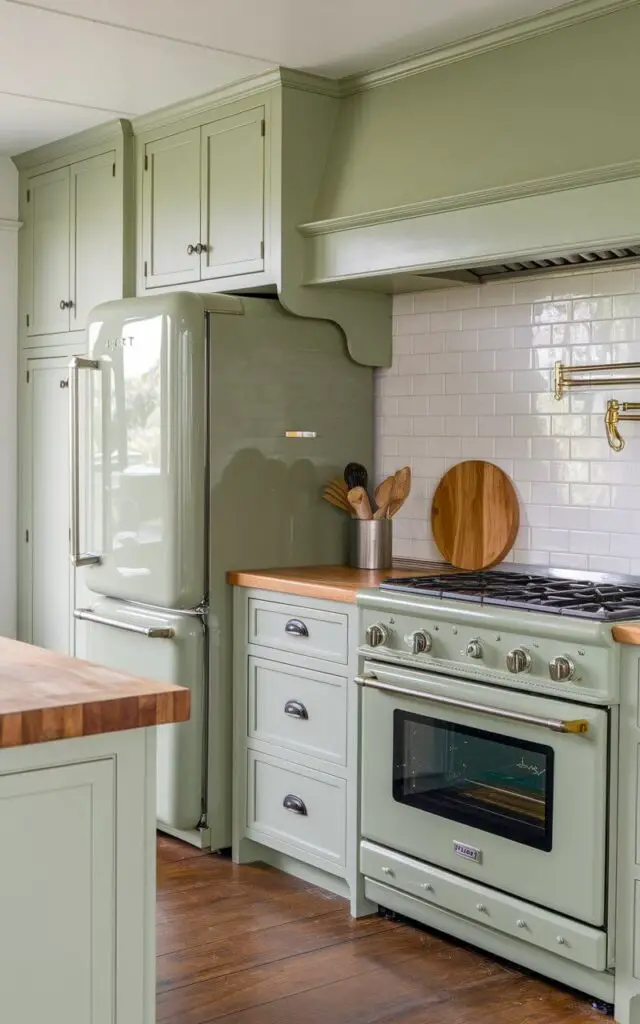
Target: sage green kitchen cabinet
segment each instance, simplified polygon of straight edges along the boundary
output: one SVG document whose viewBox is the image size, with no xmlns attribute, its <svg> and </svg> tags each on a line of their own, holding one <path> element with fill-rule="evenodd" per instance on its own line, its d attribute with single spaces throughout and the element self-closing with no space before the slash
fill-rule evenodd
<svg viewBox="0 0 640 1024">
<path fill-rule="evenodd" d="M 210 279 L 262 271 L 264 267 L 264 107 L 258 107 L 235 116 L 225 117 L 202 128 L 202 188 L 201 211 L 201 279 Z"/>
<path fill-rule="evenodd" d="M 145 148 L 142 199 L 143 248 L 145 281 L 148 287 L 172 285 L 197 281 L 200 275 L 200 258 L 198 246 L 200 238 L 200 129 L 195 129 L 176 133 L 148 144 Z"/>
<path fill-rule="evenodd" d="M 121 229 L 118 223 L 118 184 L 115 173 L 115 152 L 104 154 L 29 178 L 26 190 L 25 215 L 25 240 L 31 272 L 26 294 L 27 334 L 36 335 L 84 329 L 89 311 L 97 304 L 120 294 L 118 249 Z"/>
<path fill-rule="evenodd" d="M 23 374 L 21 453 L 21 546 L 24 550 L 23 569 L 20 575 L 20 638 L 39 646 L 66 654 L 73 653 L 73 573 L 69 558 L 69 406 L 68 373 L 70 353 L 56 356 L 32 357 L 25 359 Z"/>
<path fill-rule="evenodd" d="M 70 199 L 69 168 L 65 167 L 30 178 L 26 190 L 26 204 L 23 229 L 30 274 L 26 281 L 26 317 L 27 333 L 37 335 L 53 332 L 60 332 L 69 330 L 69 310 L 61 304 L 68 302 L 70 287 Z"/>
<path fill-rule="evenodd" d="M 350 899 L 353 916 L 374 912 L 375 907 L 365 899 L 358 867 L 358 721 L 359 689 L 352 681 L 358 670 L 358 610 L 355 605 L 237 586 L 234 593 L 234 628 L 233 857 L 236 862 L 262 861 Z"/>
<path fill-rule="evenodd" d="M 90 310 L 100 303 L 132 294 L 134 287 L 134 216 L 133 140 L 129 122 L 116 121 L 14 157 L 20 176 L 20 217 L 23 223 L 19 239 L 19 321 L 21 346 L 36 347 L 46 344 L 57 345 L 61 334 L 84 331 Z"/>
<path fill-rule="evenodd" d="M 152 288 L 220 279 L 222 288 L 225 277 L 262 271 L 264 267 L 264 107 L 260 106 L 148 142 L 144 148 L 142 186 L 142 257 L 145 288 Z"/>
</svg>

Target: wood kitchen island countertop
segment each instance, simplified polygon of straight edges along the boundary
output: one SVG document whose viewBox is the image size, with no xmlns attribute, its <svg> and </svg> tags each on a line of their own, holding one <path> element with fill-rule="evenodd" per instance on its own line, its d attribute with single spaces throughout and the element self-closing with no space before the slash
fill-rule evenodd
<svg viewBox="0 0 640 1024">
<path fill-rule="evenodd" d="M 12 640 L 0 637 L 0 749 L 140 728 L 188 720 L 190 708 L 190 690 L 169 684 L 154 682 Z"/>
<path fill-rule="evenodd" d="M 406 566 L 380 570 L 363 570 L 341 565 L 312 566 L 249 571 L 232 571 L 227 574 L 227 581 L 233 585 L 268 590 L 305 597 L 350 603 L 355 603 L 357 591 L 377 587 L 384 580 L 391 577 L 402 577 L 410 575 L 433 575 L 445 571 L 450 571 L 450 567 L 443 563 L 432 567 L 418 566 Z"/>
</svg>

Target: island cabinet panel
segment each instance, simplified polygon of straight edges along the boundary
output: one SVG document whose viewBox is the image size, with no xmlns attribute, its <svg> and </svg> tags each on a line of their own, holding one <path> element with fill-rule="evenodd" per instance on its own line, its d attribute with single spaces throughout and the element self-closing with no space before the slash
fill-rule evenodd
<svg viewBox="0 0 640 1024">
<path fill-rule="evenodd" d="M 0 933 L 0 990 L 2 994 L 2 1018 L 15 1024 L 34 1024 L 43 1020 L 53 1024 L 113 1024 L 116 991 L 114 958 L 115 942 L 115 770 L 112 758 L 88 763 L 60 766 L 0 776 L 0 901 L 3 923 Z"/>
</svg>

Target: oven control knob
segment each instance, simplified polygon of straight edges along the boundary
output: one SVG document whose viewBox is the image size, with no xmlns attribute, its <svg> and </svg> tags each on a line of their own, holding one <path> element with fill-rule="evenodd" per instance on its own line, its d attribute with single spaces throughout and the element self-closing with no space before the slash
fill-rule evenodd
<svg viewBox="0 0 640 1024">
<path fill-rule="evenodd" d="M 482 643 L 480 639 L 476 638 L 470 640 L 466 646 L 465 653 L 467 657 L 478 660 L 483 658 L 483 652 Z"/>
<path fill-rule="evenodd" d="M 549 675 L 553 681 L 558 682 L 570 681 L 574 677 L 575 671 L 575 665 L 571 658 L 566 655 L 562 655 L 554 658 L 549 662 Z"/>
<path fill-rule="evenodd" d="M 384 645 L 387 643 L 389 636 L 389 631 L 384 625 L 377 623 L 369 626 L 366 631 L 366 642 L 371 647 L 376 647 Z"/>
<path fill-rule="evenodd" d="M 413 655 L 417 655 L 429 652 L 432 646 L 432 638 L 430 634 L 423 630 L 417 630 L 406 637 L 406 642 L 410 649 Z"/>
<path fill-rule="evenodd" d="M 506 663 L 508 671 L 514 674 L 518 674 L 531 671 L 531 656 L 528 650 L 522 647 L 510 650 L 506 657 Z"/>
</svg>

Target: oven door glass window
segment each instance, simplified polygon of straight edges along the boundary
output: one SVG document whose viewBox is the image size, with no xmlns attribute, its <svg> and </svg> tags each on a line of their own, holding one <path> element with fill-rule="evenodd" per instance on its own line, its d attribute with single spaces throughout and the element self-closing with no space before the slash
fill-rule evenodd
<svg viewBox="0 0 640 1024">
<path fill-rule="evenodd" d="M 550 747 L 444 721 L 408 713 L 398 709 L 394 713 L 393 796 L 395 800 L 421 810 L 489 832 L 544 851 L 552 850 L 554 750 Z"/>
</svg>

